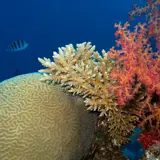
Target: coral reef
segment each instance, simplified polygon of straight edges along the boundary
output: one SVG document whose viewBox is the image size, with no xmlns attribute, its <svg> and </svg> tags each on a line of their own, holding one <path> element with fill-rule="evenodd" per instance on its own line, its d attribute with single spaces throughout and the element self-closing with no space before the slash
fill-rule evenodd
<svg viewBox="0 0 160 160">
<path fill-rule="evenodd" d="M 111 48 L 108 52 L 102 51 L 102 55 L 93 50 L 96 48 L 89 43 L 78 44 L 76 50 L 72 45 L 68 45 L 65 47 L 59 48 L 59 53 L 54 52 L 53 55 L 54 62 L 46 58 L 43 59 L 39 58 L 39 61 L 47 68 L 39 71 L 45 74 L 42 80 L 47 81 L 53 80 L 59 83 L 69 92 L 81 95 L 84 99 L 84 101 L 89 110 L 96 110 L 100 112 L 100 116 L 107 115 L 109 128 L 108 131 L 111 137 L 119 141 L 123 141 L 124 137 L 130 133 L 136 125 L 135 124 L 140 120 L 140 126 L 144 128 L 147 123 L 153 130 L 156 127 L 159 131 L 160 119 L 160 105 L 159 100 L 153 101 L 154 93 L 158 98 L 160 95 L 160 78 L 159 74 L 160 58 L 156 52 L 153 52 L 146 35 L 147 30 L 144 24 L 138 24 L 133 32 L 128 31 L 129 23 L 125 23 L 123 27 L 119 24 L 114 26 L 118 28 L 115 34 L 119 39 L 116 41 L 119 48 Z M 152 58 L 157 55 L 157 58 Z"/>
<path fill-rule="evenodd" d="M 78 44 L 76 48 L 71 44 L 64 47 L 58 48 L 58 52 L 53 52 L 53 61 L 47 58 L 37 58 L 45 68 L 38 71 L 44 74 L 43 75 L 42 81 L 59 83 L 64 90 L 74 95 L 77 94 L 83 97 L 87 109 L 93 111 L 98 111 L 100 117 L 104 117 L 103 122 L 107 127 L 103 126 L 106 130 L 103 134 L 109 136 L 110 140 L 118 146 L 130 140 L 129 136 L 135 127 L 141 127 L 144 131 L 148 130 L 151 132 L 155 131 L 160 135 L 160 65 L 159 42 L 159 17 L 158 10 L 159 1 L 155 0 L 154 3 L 149 3 L 147 7 L 142 9 L 135 7 L 135 11 L 129 14 L 133 16 L 137 14 L 146 13 L 151 11 L 152 15 L 148 15 L 148 25 L 140 23 L 133 28 L 135 29 L 131 32 L 129 28 L 130 25 L 127 21 L 123 26 L 120 24 L 115 24 L 115 28 L 117 28 L 115 35 L 117 39 L 116 42 L 117 47 L 113 47 L 107 52 L 102 49 L 102 53 L 95 52 L 95 46 L 92 46 L 90 42 Z M 150 37 L 156 38 L 157 50 L 155 53 L 150 43 Z M 135 143 L 139 146 L 138 136 Z M 135 153 L 142 153 L 141 150 Z"/>
<path fill-rule="evenodd" d="M 79 97 L 67 95 L 67 93 L 64 93 L 59 85 L 47 84 L 40 81 L 41 76 L 38 72 L 19 76 L 4 81 L 0 83 L 0 96 L 1 94 L 0 103 L 0 159 L 3 160 L 52 160 L 80 160 L 83 155 L 87 153 L 93 139 L 95 125 L 97 117 L 95 114 L 87 112 L 84 105 L 83 100 Z"/>
<path fill-rule="evenodd" d="M 103 50 L 101 55 L 95 51 L 95 46 L 92 46 L 91 43 L 81 43 L 83 44 L 78 44 L 76 49 L 70 44 L 65 47 L 59 48 L 59 53 L 53 52 L 54 63 L 49 59 L 45 58 L 43 59 L 39 58 L 39 60 L 46 68 L 39 71 L 44 75 L 42 79 L 44 81 L 51 81 L 53 80 L 61 84 L 64 89 L 71 93 L 81 95 L 84 99 L 85 104 L 89 110 L 95 111 L 96 110 L 100 112 L 100 116 L 104 115 L 108 117 L 107 121 L 109 127 L 108 130 L 108 134 L 110 134 L 110 137 L 115 139 L 115 140 L 119 141 L 123 140 L 128 133 L 133 130 L 137 117 L 133 115 L 118 109 L 117 106 L 118 106 L 115 95 L 111 93 L 109 89 L 111 84 L 109 77 L 109 75 L 113 69 L 115 65 L 114 61 L 110 60 L 107 53 Z"/>
</svg>

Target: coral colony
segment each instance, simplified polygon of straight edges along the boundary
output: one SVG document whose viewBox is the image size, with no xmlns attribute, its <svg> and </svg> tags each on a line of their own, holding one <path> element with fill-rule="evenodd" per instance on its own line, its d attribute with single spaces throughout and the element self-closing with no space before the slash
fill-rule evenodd
<svg viewBox="0 0 160 160">
<path fill-rule="evenodd" d="M 118 24 L 114 24 L 117 29 L 114 36 L 117 38 L 116 45 L 118 46 L 113 47 L 107 52 L 103 50 L 101 54 L 95 51 L 95 46 L 92 46 L 90 42 L 78 44 L 76 48 L 71 44 L 64 47 L 58 48 L 58 52 L 53 52 L 53 61 L 46 58 L 43 59 L 39 58 L 39 60 L 46 69 L 39 70 L 43 75 L 42 81 L 54 81 L 61 84 L 65 91 L 82 96 L 84 99 L 85 104 L 89 110 L 99 112 L 101 116 L 105 116 L 107 120 L 105 122 L 108 127 L 107 133 L 116 143 L 121 145 L 126 143 L 128 139 L 127 136 L 136 128 L 140 128 L 143 130 L 137 134 L 134 143 L 140 142 L 144 149 L 140 146 L 139 152 L 134 152 L 135 154 L 139 153 L 139 157 L 134 158 L 131 149 L 128 153 L 123 147 L 123 152 L 126 157 L 136 160 L 140 157 L 144 155 L 143 150 L 146 152 L 147 157 L 154 156 L 152 152 L 148 152 L 150 147 L 160 144 L 160 8 L 159 10 L 160 0 L 148 0 L 145 6 L 139 7 L 134 4 L 134 10 L 129 13 L 132 18 L 137 15 L 146 15 L 147 22 L 143 24 L 139 23 L 135 26 L 133 31 L 130 31 L 130 25 L 127 21 L 124 25 Z M 151 37 L 155 38 L 157 51 L 154 52 L 149 40 Z M 133 137 L 129 139 L 133 145 Z"/>
<path fill-rule="evenodd" d="M 156 46 L 160 53 L 160 0 L 148 0 L 146 4 L 145 5 L 140 7 L 135 4 L 133 6 L 133 10 L 130 12 L 129 13 L 130 18 L 132 21 L 134 17 L 137 16 L 145 15 L 146 16 L 146 20 L 148 25 L 148 38 L 154 37 L 156 41 Z"/>
</svg>

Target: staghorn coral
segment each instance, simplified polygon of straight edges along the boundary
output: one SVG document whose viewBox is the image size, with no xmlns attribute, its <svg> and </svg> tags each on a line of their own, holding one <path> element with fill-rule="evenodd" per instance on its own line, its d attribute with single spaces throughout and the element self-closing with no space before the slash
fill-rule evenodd
<svg viewBox="0 0 160 160">
<path fill-rule="evenodd" d="M 41 76 L 38 72 L 19 76 L 4 81 L 0 83 L 0 96 L 1 94 L 0 103 L 0 160 L 80 160 L 83 155 L 87 152 L 90 147 L 93 137 L 95 124 L 96 120 L 96 116 L 87 112 L 82 98 L 78 97 L 73 97 L 64 93 L 60 86 L 56 85 L 48 84 L 44 83 L 39 80 Z"/>
<path fill-rule="evenodd" d="M 137 121 L 137 117 L 133 116 L 128 113 L 128 115 L 122 111 L 118 110 L 116 97 L 108 90 L 111 83 L 109 77 L 110 74 L 115 65 L 114 61 L 110 60 L 107 53 L 103 50 L 101 55 L 95 51 L 95 46 L 92 46 L 90 42 L 88 43 L 77 44 L 77 48 L 75 49 L 72 44 L 59 48 L 59 53 L 53 52 L 53 56 L 54 62 L 49 59 L 45 58 L 44 59 L 38 58 L 38 59 L 46 69 L 39 70 L 44 75 L 42 79 L 44 81 L 51 81 L 53 80 L 61 84 L 62 87 L 70 93 L 77 94 L 81 95 L 84 99 L 85 104 L 89 110 L 95 111 L 96 110 L 100 112 L 100 116 L 107 115 L 107 122 L 109 130 L 108 131 L 111 137 L 118 141 L 118 144 L 134 127 L 134 122 Z"/>
</svg>

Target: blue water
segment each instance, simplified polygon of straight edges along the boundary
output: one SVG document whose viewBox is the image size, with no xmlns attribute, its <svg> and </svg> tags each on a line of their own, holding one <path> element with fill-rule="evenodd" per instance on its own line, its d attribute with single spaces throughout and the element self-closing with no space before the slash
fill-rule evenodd
<svg viewBox="0 0 160 160">
<path fill-rule="evenodd" d="M 103 49 L 108 50 L 115 44 L 115 39 L 114 34 L 115 30 L 113 27 L 114 23 L 123 22 L 128 21 L 128 13 L 132 8 L 132 4 L 139 0 L 110 0 L 112 1 L 106 0 L 5 0 L 1 0 L 0 7 L 0 49 L 1 61 L 0 66 L 1 70 L 0 81 L 1 81 L 14 76 L 16 71 L 22 74 L 36 71 L 42 67 L 37 60 L 37 57 L 51 57 L 53 50 L 57 51 L 57 48 L 65 45 L 71 43 L 75 44 L 80 43 L 86 41 L 90 41 L 97 46 L 97 50 L 100 51 Z M 27 40 L 29 42 L 29 46 L 26 50 L 19 52 L 11 53 L 6 51 L 7 46 L 14 41 L 19 39 Z M 139 1 L 143 4 L 143 0 Z M 132 22 L 133 25 L 137 22 Z"/>
<path fill-rule="evenodd" d="M 133 131 L 133 132 L 132 136 L 129 137 L 129 141 L 126 145 L 122 146 L 121 145 L 121 150 L 124 156 L 130 160 L 138 160 L 142 157 L 143 157 L 145 153 L 143 148 L 141 144 L 139 143 L 138 138 L 140 134 L 142 131 L 142 129 L 138 127 L 139 128 L 135 128 Z"/>
</svg>

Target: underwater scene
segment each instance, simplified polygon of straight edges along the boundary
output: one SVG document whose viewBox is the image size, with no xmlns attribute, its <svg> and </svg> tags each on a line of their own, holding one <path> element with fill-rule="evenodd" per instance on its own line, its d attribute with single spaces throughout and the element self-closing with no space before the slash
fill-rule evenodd
<svg viewBox="0 0 160 160">
<path fill-rule="evenodd" d="M 115 0 L 111 1 L 107 0 L 60 0 L 6 0 L 1 2 L 0 9 L 0 43 L 1 66 L 0 85 L 0 160 L 160 160 L 160 0 Z"/>
</svg>

